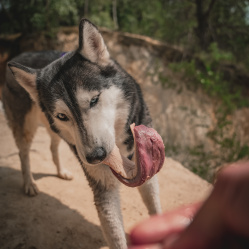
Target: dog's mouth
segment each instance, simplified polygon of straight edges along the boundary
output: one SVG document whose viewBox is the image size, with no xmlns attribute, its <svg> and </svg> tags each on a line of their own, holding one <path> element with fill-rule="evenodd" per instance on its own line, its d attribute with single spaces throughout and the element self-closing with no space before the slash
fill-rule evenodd
<svg viewBox="0 0 249 249">
<path fill-rule="evenodd" d="M 102 163 L 109 165 L 113 173 L 121 182 L 130 187 L 134 187 L 139 186 L 159 172 L 163 165 L 165 157 L 164 145 L 162 139 L 158 133 L 153 129 L 147 127 L 143 125 L 135 126 L 135 123 L 130 126 L 134 138 L 135 154 L 135 163 L 120 154 L 119 148 L 115 145 L 114 148 L 107 158 Z"/>
</svg>

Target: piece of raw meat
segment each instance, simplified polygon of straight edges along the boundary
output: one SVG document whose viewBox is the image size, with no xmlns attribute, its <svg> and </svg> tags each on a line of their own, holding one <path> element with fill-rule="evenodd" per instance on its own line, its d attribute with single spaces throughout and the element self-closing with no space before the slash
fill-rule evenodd
<svg viewBox="0 0 249 249">
<path fill-rule="evenodd" d="M 165 150 L 163 142 L 161 137 L 153 128 L 149 128 L 143 125 L 136 126 L 132 123 L 131 128 L 134 139 L 135 153 L 134 155 L 135 163 L 127 158 L 121 155 L 119 150 L 116 144 L 113 150 L 108 157 L 104 160 L 104 164 L 109 165 L 113 173 L 121 182 L 130 187 L 134 187 L 142 185 L 146 181 L 159 172 L 159 171 L 163 165 L 165 157 Z"/>
</svg>

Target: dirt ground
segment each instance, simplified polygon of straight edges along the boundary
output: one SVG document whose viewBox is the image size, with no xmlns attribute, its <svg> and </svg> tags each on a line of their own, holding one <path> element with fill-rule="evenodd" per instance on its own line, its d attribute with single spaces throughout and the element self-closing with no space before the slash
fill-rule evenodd
<svg viewBox="0 0 249 249">
<path fill-rule="evenodd" d="M 20 164 L 17 150 L 9 128 L 7 127 L 3 112 L 0 107 L 0 249 L 90 249 L 107 248 L 101 232 L 100 224 L 94 204 L 93 199 L 93 195 L 79 164 L 65 143 L 60 144 L 61 163 L 74 174 L 74 179 L 70 181 L 66 181 L 56 177 L 56 171 L 52 161 L 49 149 L 49 137 L 43 127 L 39 128 L 33 143 L 30 155 L 31 161 L 32 171 L 40 191 L 39 195 L 35 197 L 31 197 L 25 196 L 22 190 L 22 177 L 20 169 Z M 170 158 L 166 158 L 165 164 L 158 175 L 160 186 L 160 194 L 163 210 L 169 210 L 178 206 L 196 201 L 205 198 L 210 190 L 210 185 L 206 182 L 184 168 L 177 162 Z M 140 221 L 148 217 L 146 209 L 138 193 L 137 189 L 134 189 L 122 186 L 120 190 L 121 194 L 122 210 L 125 228 L 127 235 L 132 227 Z"/>
</svg>

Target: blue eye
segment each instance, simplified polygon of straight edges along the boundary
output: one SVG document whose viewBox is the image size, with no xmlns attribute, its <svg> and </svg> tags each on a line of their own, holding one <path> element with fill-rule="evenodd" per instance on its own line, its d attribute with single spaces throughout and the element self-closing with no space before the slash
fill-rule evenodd
<svg viewBox="0 0 249 249">
<path fill-rule="evenodd" d="M 94 107 L 98 102 L 99 98 L 99 95 L 98 95 L 94 97 L 93 97 L 90 102 L 90 108 Z"/>
<path fill-rule="evenodd" d="M 62 121 L 68 121 L 69 119 L 66 115 L 62 113 L 58 113 L 56 117 L 57 118 Z"/>
</svg>

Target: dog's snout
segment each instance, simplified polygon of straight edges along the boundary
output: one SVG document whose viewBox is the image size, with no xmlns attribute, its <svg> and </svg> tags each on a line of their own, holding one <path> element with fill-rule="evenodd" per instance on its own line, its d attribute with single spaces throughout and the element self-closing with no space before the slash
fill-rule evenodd
<svg viewBox="0 0 249 249">
<path fill-rule="evenodd" d="M 97 147 L 92 153 L 87 155 L 86 158 L 88 162 L 88 163 L 95 164 L 102 162 L 106 157 L 107 154 L 105 149 L 102 147 Z"/>
</svg>

